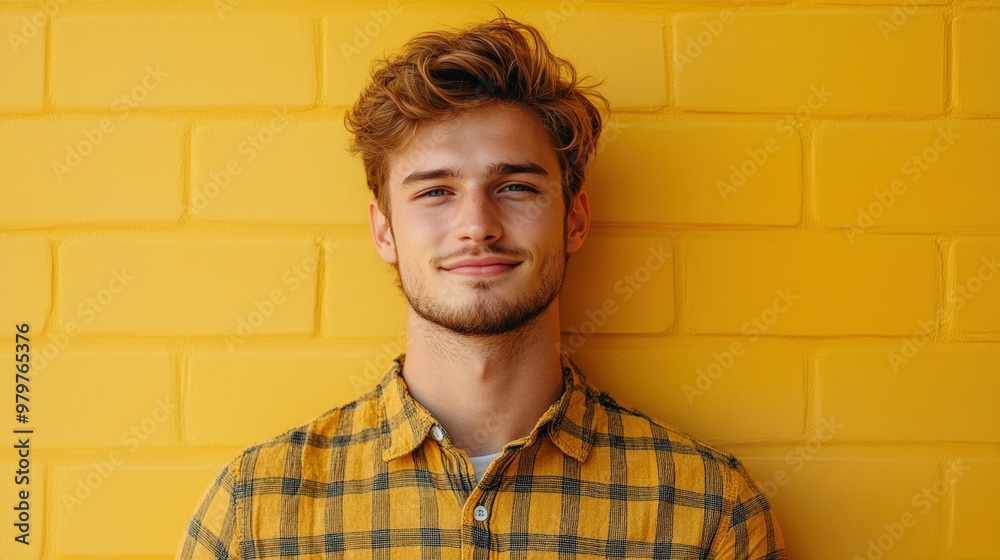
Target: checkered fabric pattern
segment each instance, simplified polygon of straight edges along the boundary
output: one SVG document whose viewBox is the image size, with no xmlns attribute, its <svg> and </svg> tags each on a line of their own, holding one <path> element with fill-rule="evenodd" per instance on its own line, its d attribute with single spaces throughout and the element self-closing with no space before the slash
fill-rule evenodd
<svg viewBox="0 0 1000 560">
<path fill-rule="evenodd" d="M 366 558 L 514 559 L 622 558 L 778 560 L 787 558 L 780 529 L 765 495 L 740 460 L 616 400 L 589 384 L 579 368 L 564 351 L 560 356 L 565 388 L 528 435 L 507 444 L 477 484 L 468 455 L 456 446 L 434 417 L 409 394 L 402 374 L 405 354 L 398 355 L 375 389 L 271 440 L 248 448 L 224 467 L 204 496 L 177 551 L 179 559 Z"/>
</svg>

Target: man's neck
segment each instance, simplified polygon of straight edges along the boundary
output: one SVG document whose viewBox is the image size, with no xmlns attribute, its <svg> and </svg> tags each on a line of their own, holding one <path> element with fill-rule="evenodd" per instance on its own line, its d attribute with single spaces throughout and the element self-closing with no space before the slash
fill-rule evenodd
<svg viewBox="0 0 1000 560">
<path fill-rule="evenodd" d="M 509 442 L 528 435 L 544 412 L 562 395 L 564 387 L 559 350 L 559 322 L 557 301 L 544 312 L 522 328 L 500 336 L 477 338 L 461 336 L 429 323 L 410 309 L 408 315 L 406 354 L 402 373 L 411 396 L 429 411 L 443 426 L 456 446 L 472 457 L 498 452 Z"/>
</svg>

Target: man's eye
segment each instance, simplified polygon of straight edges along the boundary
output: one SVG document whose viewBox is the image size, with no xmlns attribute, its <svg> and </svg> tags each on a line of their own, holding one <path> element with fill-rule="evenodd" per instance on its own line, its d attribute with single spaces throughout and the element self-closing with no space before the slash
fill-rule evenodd
<svg viewBox="0 0 1000 560">
<path fill-rule="evenodd" d="M 440 188 L 436 188 L 427 191 L 420 196 L 426 197 L 431 193 L 438 191 L 443 192 L 444 192 L 444 189 Z"/>
<path fill-rule="evenodd" d="M 518 189 L 514 189 L 515 192 L 529 192 L 534 190 L 533 188 L 527 185 L 523 184 L 515 183 L 510 184 L 505 187 L 520 187 L 524 190 Z"/>
</svg>

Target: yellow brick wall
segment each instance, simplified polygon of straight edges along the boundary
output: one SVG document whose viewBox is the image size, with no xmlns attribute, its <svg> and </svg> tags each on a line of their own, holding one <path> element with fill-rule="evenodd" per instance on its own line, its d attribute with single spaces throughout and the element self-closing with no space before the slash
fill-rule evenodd
<svg viewBox="0 0 1000 560">
<path fill-rule="evenodd" d="M 776 507 L 793 559 L 1000 559 L 1000 209 L 1000 3 L 995 0 L 671 0 L 498 2 L 510 15 L 533 22 L 584 72 L 601 77 L 615 109 L 588 182 L 594 223 L 588 242 L 571 263 L 563 300 L 564 345 L 596 385 L 639 409 L 724 447 L 746 460 Z M 346 154 L 342 115 L 361 89 L 370 61 L 419 31 L 483 19 L 494 14 L 487 2 L 193 0 L 146 2 L 115 0 L 0 0 L 0 316 L 9 364 L 16 323 L 32 325 L 30 546 L 14 544 L 15 469 L 13 379 L 5 376 L 0 449 L 0 558 L 170 558 L 202 493 L 224 463 L 240 450 L 367 392 L 404 345 L 403 301 L 370 241 L 362 165 Z"/>
</svg>

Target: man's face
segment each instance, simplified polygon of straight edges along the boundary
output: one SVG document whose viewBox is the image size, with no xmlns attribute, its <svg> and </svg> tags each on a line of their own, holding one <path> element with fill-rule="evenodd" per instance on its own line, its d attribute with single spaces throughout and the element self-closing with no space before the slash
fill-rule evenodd
<svg viewBox="0 0 1000 560">
<path fill-rule="evenodd" d="M 398 282 L 410 306 L 424 319 L 463 335 L 496 335 L 515 329 L 545 311 L 561 291 L 568 255 L 580 248 L 589 226 L 589 209 L 584 191 L 577 196 L 571 212 L 565 219 L 558 157 L 537 117 L 522 106 L 497 105 L 465 113 L 444 123 L 433 123 L 422 126 L 409 144 L 390 158 L 388 185 L 391 195 L 391 225 L 372 200 L 370 210 L 373 235 L 381 257 L 395 266 Z M 500 260 L 492 264 L 468 262 L 477 259 Z"/>
</svg>

